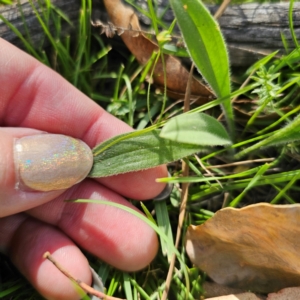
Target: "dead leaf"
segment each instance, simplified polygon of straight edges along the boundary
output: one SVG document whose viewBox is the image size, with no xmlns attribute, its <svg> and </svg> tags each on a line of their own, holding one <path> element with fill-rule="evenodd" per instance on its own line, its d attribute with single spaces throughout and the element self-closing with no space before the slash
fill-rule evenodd
<svg viewBox="0 0 300 300">
<path fill-rule="evenodd" d="M 111 21 L 115 28 L 121 30 L 121 37 L 128 48 L 136 58 L 140 64 L 145 65 L 151 57 L 153 52 L 159 52 L 159 46 L 145 36 L 141 31 L 138 18 L 133 9 L 125 5 L 119 0 L 104 0 L 104 4 Z M 189 76 L 189 72 L 184 68 L 179 60 L 169 55 L 164 55 L 167 82 L 166 83 L 168 95 L 176 99 L 182 99 L 184 96 Z M 193 100 L 197 99 L 199 104 L 208 102 L 210 100 L 215 97 L 213 93 L 210 89 L 195 78 L 193 78 L 191 85 L 191 99 Z M 153 80 L 157 87 L 164 88 L 164 72 L 163 63 L 160 58 L 155 66 Z"/>
<path fill-rule="evenodd" d="M 300 216 L 300 205 L 272 205 L 263 203 L 248 206 L 241 209 L 227 208 L 218 211 L 215 216 L 200 226 L 189 226 L 186 237 L 186 250 L 192 262 L 210 276 L 217 283 L 256 292 L 267 293 L 277 291 L 285 287 L 300 286 L 300 257 L 299 253 L 300 245 L 300 228 L 299 224 Z"/>
<path fill-rule="evenodd" d="M 213 282 L 205 281 L 202 286 L 204 290 L 204 293 L 205 299 L 215 298 L 217 297 L 229 295 L 235 295 L 244 294 L 246 291 L 243 289 L 239 289 L 226 286 L 218 284 Z M 261 295 L 262 294 L 257 294 L 256 297 L 261 300 L 266 299 L 266 297 Z"/>
<path fill-rule="evenodd" d="M 283 289 L 276 293 L 272 293 L 268 295 L 267 300 L 295 300 L 300 299 L 300 287 L 290 287 L 292 288 L 287 288 Z"/>
<path fill-rule="evenodd" d="M 211 298 L 206 298 L 206 300 L 261 300 L 253 293 L 247 292 L 245 293 L 233 295 L 229 295 L 217 297 Z"/>
</svg>

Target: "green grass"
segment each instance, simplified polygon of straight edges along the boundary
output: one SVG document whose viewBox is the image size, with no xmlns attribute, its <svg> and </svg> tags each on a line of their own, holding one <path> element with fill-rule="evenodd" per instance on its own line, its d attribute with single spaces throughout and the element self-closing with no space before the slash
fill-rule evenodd
<svg viewBox="0 0 300 300">
<path fill-rule="evenodd" d="M 90 263 L 102 279 L 107 289 L 107 294 L 130 299 L 159 299 L 163 293 L 169 265 L 168 259 L 173 248 L 172 239 L 177 229 L 180 198 L 180 183 L 190 182 L 187 212 L 184 224 L 184 232 L 189 224 L 201 224 L 213 216 L 216 211 L 225 206 L 240 207 L 255 203 L 264 202 L 285 204 L 298 203 L 300 168 L 300 136 L 297 131 L 299 119 L 299 50 L 296 40 L 292 50 L 278 59 L 271 56 L 260 61 L 238 78 L 241 83 L 252 73 L 251 81 L 243 88 L 237 84 L 232 84 L 231 100 L 238 95 L 242 99 L 249 99 L 246 104 L 235 103 L 235 139 L 233 144 L 226 147 L 206 147 L 198 157 L 192 155 L 184 159 L 190 168 L 190 177 L 181 177 L 181 163 L 169 163 L 169 170 L 172 177 L 164 180 L 176 184 L 169 201 L 160 203 L 144 202 L 142 208 L 140 203 L 133 201 L 136 206 L 145 211 L 146 215 L 153 216 L 157 226 L 153 225 L 158 232 L 163 231 L 168 236 L 168 240 L 160 233 L 161 249 L 149 268 L 137 273 L 124 273 L 113 268 L 93 257 L 88 255 Z M 23 39 L 25 49 L 42 62 L 57 71 L 75 86 L 116 116 L 137 129 L 143 129 L 150 125 L 149 120 L 163 120 L 182 113 L 182 103 L 175 105 L 173 100 L 165 97 L 164 92 L 158 92 L 145 81 L 146 74 L 124 47 L 112 47 L 113 42 L 102 37 L 90 26 L 91 12 L 91 0 L 83 1 L 76 36 L 65 36 L 62 32 L 62 22 L 70 22 L 63 12 L 56 9 L 49 1 L 45 0 L 41 11 L 36 12 L 50 46 L 36 49 L 29 43 L 30 39 Z M 185 253 L 182 237 L 178 251 L 177 270 L 173 277 L 169 299 L 199 299 L 203 292 L 202 284 L 206 276 L 191 265 Z M 1 257 L 1 267 L 0 298 L 27 299 L 42 299 L 18 273 L 5 257 Z M 217 119 L 222 112 L 220 107 L 227 95 L 223 95 L 219 98 L 199 107 L 195 105 L 190 108 L 195 112 L 205 112 Z M 161 26 L 161 19 L 154 17 L 155 4 L 151 15 L 157 29 Z M 50 32 L 47 26 L 50 20 L 55 24 L 54 30 Z M 190 287 L 188 291 L 186 282 L 181 279 L 187 274 Z M 147 108 L 147 101 L 151 99 L 150 111 Z M 240 166 L 232 163 L 245 161 Z M 226 126 L 226 121 L 222 118 L 222 123 Z M 160 113 L 165 106 L 167 111 Z"/>
<path fill-rule="evenodd" d="M 13 3 L 13 1 L 11 0 L 0 0 L 0 5 L 8 5 Z"/>
</svg>

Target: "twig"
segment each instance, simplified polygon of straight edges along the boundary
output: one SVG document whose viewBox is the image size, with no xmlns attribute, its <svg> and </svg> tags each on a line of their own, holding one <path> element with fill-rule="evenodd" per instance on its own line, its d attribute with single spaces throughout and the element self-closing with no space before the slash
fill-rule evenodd
<svg viewBox="0 0 300 300">
<path fill-rule="evenodd" d="M 261 159 L 256 159 L 243 161 L 235 162 L 227 164 L 220 165 L 206 166 L 206 169 L 209 169 L 222 168 L 234 166 L 248 164 L 259 162 L 271 162 L 275 160 L 275 158 L 265 158 Z"/>
<path fill-rule="evenodd" d="M 230 194 L 227 192 L 225 192 L 224 195 L 223 203 L 222 204 L 222 208 L 223 208 L 227 207 L 230 201 L 230 196 L 229 198 Z"/>
<path fill-rule="evenodd" d="M 177 250 L 180 241 L 182 229 L 184 221 L 186 211 L 186 207 L 188 196 L 188 191 L 189 183 L 182 183 L 181 203 L 180 208 L 176 237 L 175 246 Z M 175 265 L 176 256 L 174 253 L 171 259 L 167 277 L 164 291 L 161 300 L 166 300 L 167 298 L 171 282 Z M 194 64 L 192 64 L 190 71 L 185 95 L 184 104 L 184 112 L 190 111 L 190 102 L 191 88 L 191 84 L 193 76 Z M 189 173 L 189 169 L 188 165 L 182 160 L 182 172 L 184 177 L 188 177 Z"/>
<path fill-rule="evenodd" d="M 121 300 L 121 298 L 112 297 L 104 294 L 104 293 L 101 292 L 96 290 L 78 279 L 76 279 L 65 269 L 51 256 L 50 252 L 45 252 L 43 256 L 46 260 L 47 259 L 54 264 L 55 267 L 60 271 L 67 277 L 72 281 L 76 283 L 86 292 L 91 295 L 93 295 L 99 298 L 99 299 L 112 300 Z"/>
<path fill-rule="evenodd" d="M 224 12 L 227 7 L 231 1 L 232 0 L 224 0 L 221 5 L 218 9 L 214 16 L 215 19 L 217 20 Z"/>
<path fill-rule="evenodd" d="M 206 171 L 208 175 L 213 176 L 213 175 L 209 170 L 209 169 L 205 167 L 205 166 L 202 162 L 200 158 L 195 154 L 194 156 L 201 167 Z M 220 185 L 221 188 L 223 188 L 223 187 L 220 181 L 218 180 L 215 181 Z"/>
</svg>

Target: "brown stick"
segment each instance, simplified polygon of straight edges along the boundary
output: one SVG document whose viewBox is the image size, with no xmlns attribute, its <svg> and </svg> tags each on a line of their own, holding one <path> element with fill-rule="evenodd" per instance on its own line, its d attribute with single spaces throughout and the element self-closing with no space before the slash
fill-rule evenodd
<svg viewBox="0 0 300 300">
<path fill-rule="evenodd" d="M 228 6 L 230 4 L 231 0 L 224 0 L 221 5 L 218 9 L 216 13 L 215 12 L 214 17 L 217 21 L 220 18 Z"/>
<path fill-rule="evenodd" d="M 176 236 L 175 247 L 177 249 L 179 244 L 185 216 L 186 212 L 186 208 L 188 197 L 188 193 L 189 183 L 182 183 L 181 201 L 180 210 L 179 214 L 177 230 Z M 167 298 L 172 278 L 175 265 L 176 256 L 174 253 L 171 259 L 167 277 L 164 291 L 162 296 L 162 300 L 166 300 Z M 191 85 L 193 76 L 194 64 L 192 64 L 189 75 L 189 79 L 187 84 L 185 97 L 184 102 L 184 113 L 190 110 Z M 182 161 L 182 169 L 183 177 L 188 177 L 189 173 L 189 168 L 188 164 Z"/>
<path fill-rule="evenodd" d="M 206 166 L 206 169 L 211 169 L 220 168 L 231 167 L 235 166 L 242 165 L 250 164 L 260 162 L 271 162 L 275 160 L 275 158 L 265 158 L 261 159 L 256 159 L 243 161 L 235 162 L 227 164 L 219 165 Z"/>
</svg>

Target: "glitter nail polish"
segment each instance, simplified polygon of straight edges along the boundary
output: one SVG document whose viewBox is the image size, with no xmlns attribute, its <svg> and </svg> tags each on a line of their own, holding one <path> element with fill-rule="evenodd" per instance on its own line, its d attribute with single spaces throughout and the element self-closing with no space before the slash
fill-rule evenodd
<svg viewBox="0 0 300 300">
<path fill-rule="evenodd" d="M 48 191 L 66 189 L 83 180 L 88 174 L 93 164 L 93 156 L 89 147 L 83 142 L 77 139 L 63 135 L 57 134 L 40 134 L 20 138 L 15 141 L 15 164 L 18 182 L 16 188 L 40 191 Z"/>
</svg>

